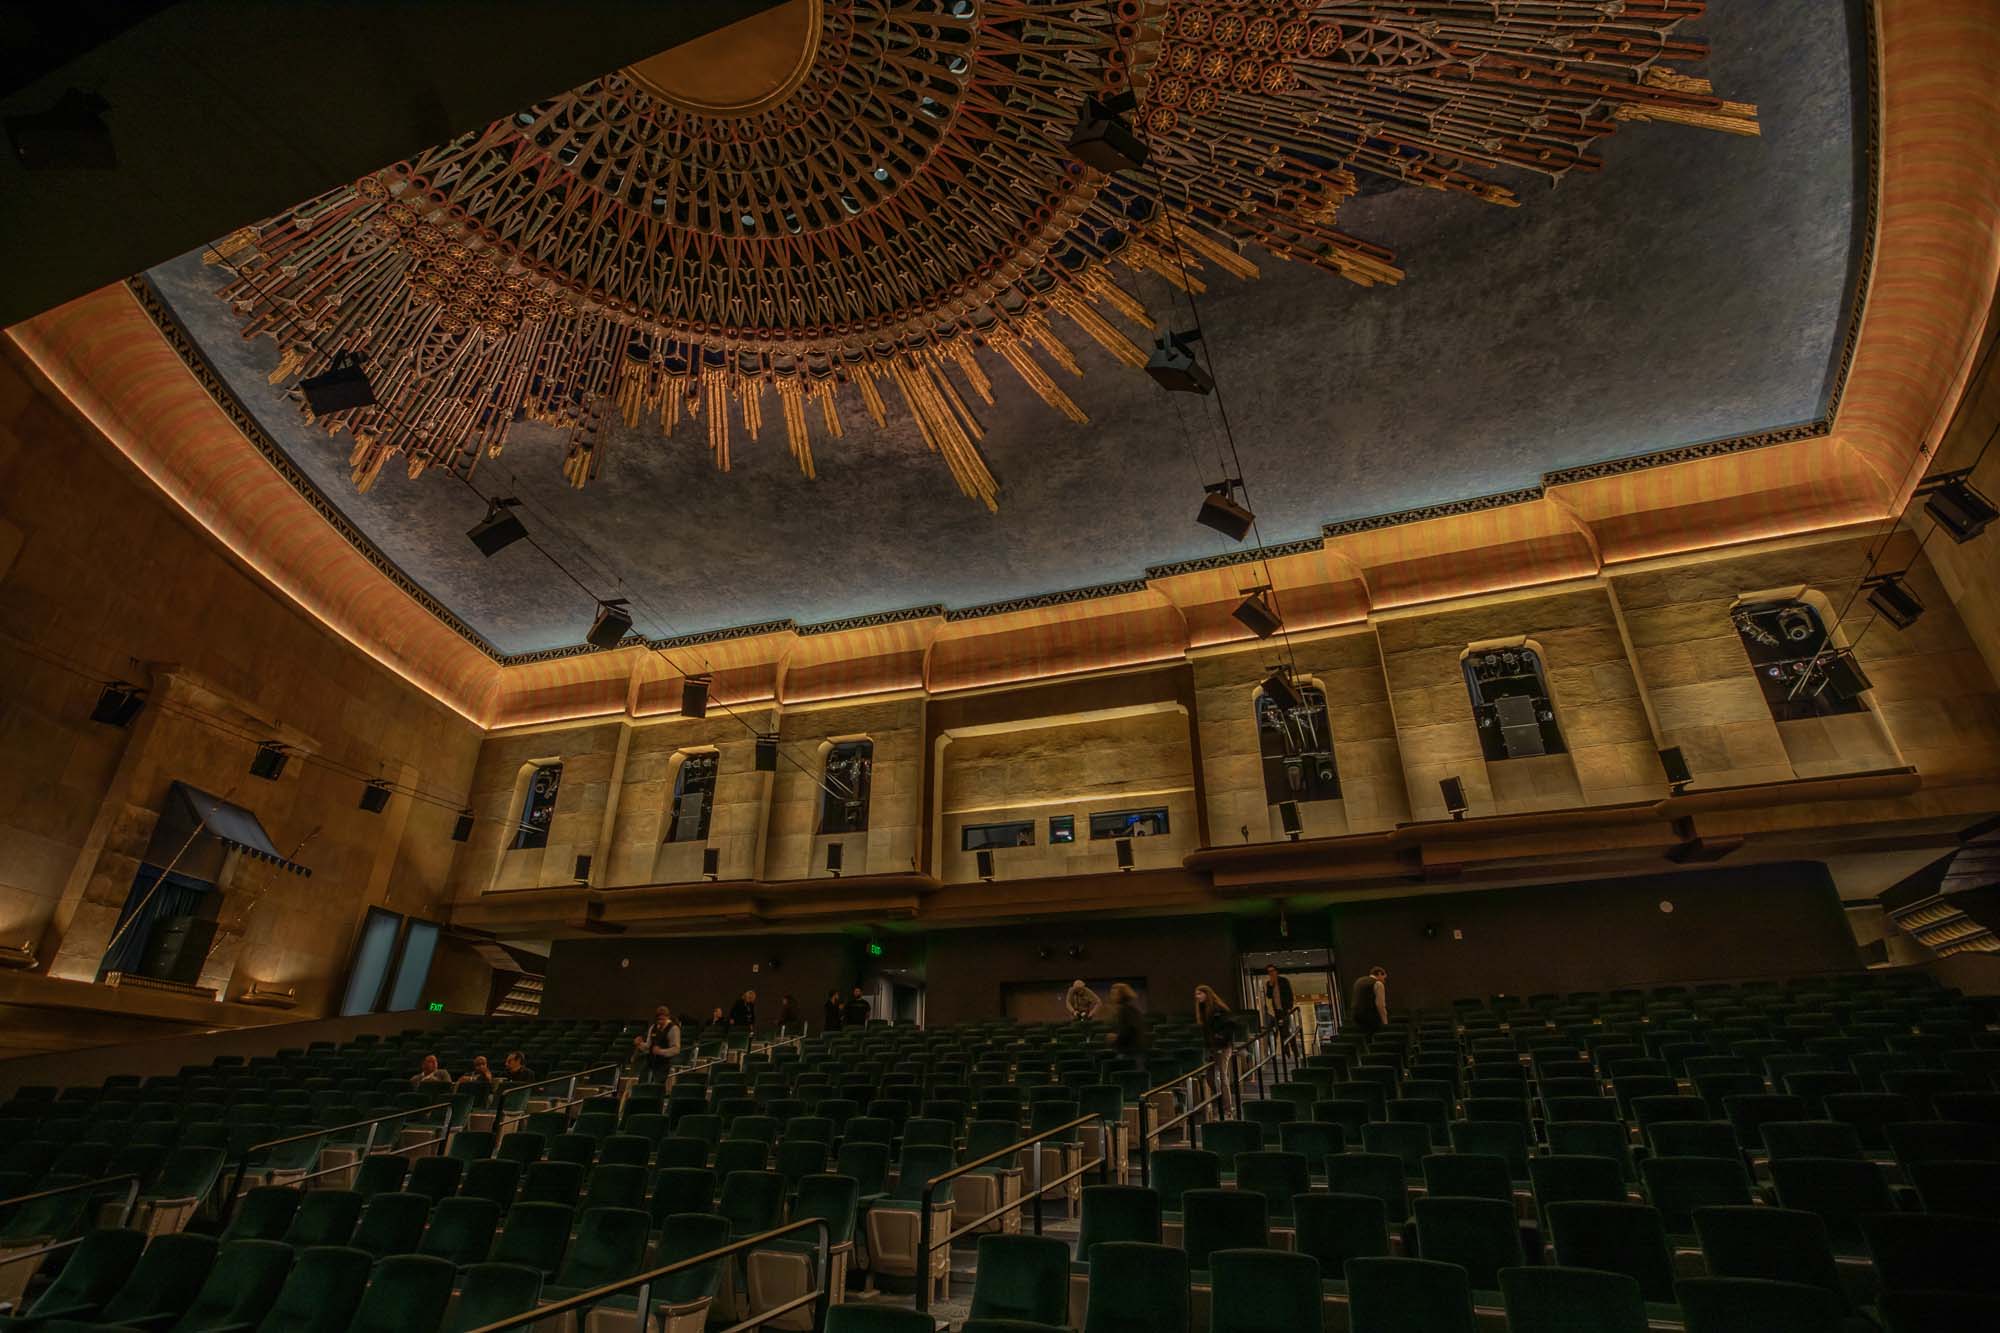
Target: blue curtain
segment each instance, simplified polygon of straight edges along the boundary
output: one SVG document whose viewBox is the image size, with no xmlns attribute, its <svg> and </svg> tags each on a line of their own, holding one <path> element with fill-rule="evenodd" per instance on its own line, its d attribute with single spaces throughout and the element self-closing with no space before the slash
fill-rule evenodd
<svg viewBox="0 0 2000 1333">
<path fill-rule="evenodd" d="M 207 882 L 164 870 L 164 868 L 142 862 L 119 919 L 122 935 L 115 930 L 116 942 L 106 951 L 96 978 L 101 981 L 111 971 L 138 973 L 155 926 L 161 921 L 196 912 L 203 896 L 214 887 Z"/>
</svg>

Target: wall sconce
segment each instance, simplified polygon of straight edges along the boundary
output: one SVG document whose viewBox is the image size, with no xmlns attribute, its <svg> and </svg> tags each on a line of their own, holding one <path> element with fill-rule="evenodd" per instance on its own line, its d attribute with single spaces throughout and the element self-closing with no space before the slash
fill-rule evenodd
<svg viewBox="0 0 2000 1333">
<path fill-rule="evenodd" d="M 249 987 L 238 999 L 239 1003 L 276 1008 L 289 1009 L 296 1007 L 296 996 L 295 987 L 280 987 L 253 980 Z"/>
</svg>

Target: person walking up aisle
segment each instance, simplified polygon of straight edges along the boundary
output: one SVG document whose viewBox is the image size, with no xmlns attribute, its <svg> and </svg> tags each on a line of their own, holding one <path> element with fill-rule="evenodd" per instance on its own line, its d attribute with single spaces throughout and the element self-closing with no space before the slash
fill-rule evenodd
<svg viewBox="0 0 2000 1333">
<path fill-rule="evenodd" d="M 1210 1085 L 1217 1102 L 1218 1118 L 1229 1118 L 1233 1113 L 1234 1021 L 1228 1008 L 1210 985 L 1202 984 L 1195 988 L 1195 1017 L 1201 1028 L 1205 1050 L 1212 1065 Z"/>
</svg>

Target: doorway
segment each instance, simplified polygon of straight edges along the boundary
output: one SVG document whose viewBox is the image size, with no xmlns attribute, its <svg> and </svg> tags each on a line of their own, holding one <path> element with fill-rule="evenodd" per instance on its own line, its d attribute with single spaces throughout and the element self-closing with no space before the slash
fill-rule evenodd
<svg viewBox="0 0 2000 1333">
<path fill-rule="evenodd" d="M 1267 968 L 1273 966 L 1292 987 L 1294 1010 L 1306 1053 L 1318 1050 L 1321 1042 L 1332 1035 L 1337 1018 L 1338 998 L 1332 952 L 1323 948 L 1302 949 L 1249 952 L 1240 956 L 1241 1003 L 1252 1013 L 1261 1013 Z"/>
</svg>

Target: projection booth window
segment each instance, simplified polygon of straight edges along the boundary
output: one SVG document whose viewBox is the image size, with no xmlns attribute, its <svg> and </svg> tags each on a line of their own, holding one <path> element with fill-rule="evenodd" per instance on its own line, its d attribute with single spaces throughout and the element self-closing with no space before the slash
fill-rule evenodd
<svg viewBox="0 0 2000 1333">
<path fill-rule="evenodd" d="M 1754 670 L 1767 705 L 1775 721 L 1787 721 L 1867 711 L 1859 696 L 1843 697 L 1836 679 L 1843 655 L 1832 643 L 1818 610 L 1808 602 L 1792 599 L 1738 604 L 1731 617 Z"/>
<path fill-rule="evenodd" d="M 1485 758 L 1488 762 L 1566 752 L 1538 652 L 1522 646 L 1471 652 L 1462 660 L 1466 683 Z"/>
<path fill-rule="evenodd" d="M 551 822 L 558 798 L 563 768 L 561 763 L 538 765 L 530 778 L 521 811 L 518 827 L 512 845 L 513 849 L 538 849 L 546 846 Z"/>
<path fill-rule="evenodd" d="M 666 842 L 705 842 L 708 838 L 719 760 L 717 752 L 707 751 L 688 754 L 682 761 L 676 779 L 670 820 Z"/>
<path fill-rule="evenodd" d="M 1290 700 L 1261 689 L 1255 699 L 1256 721 L 1267 803 L 1339 800 L 1341 795 L 1324 692 L 1314 685 L 1296 684 Z"/>
<path fill-rule="evenodd" d="M 841 742 L 831 747 L 826 758 L 822 799 L 821 830 L 822 834 L 840 834 L 864 832 L 868 826 L 873 747 L 871 740 Z"/>
</svg>

